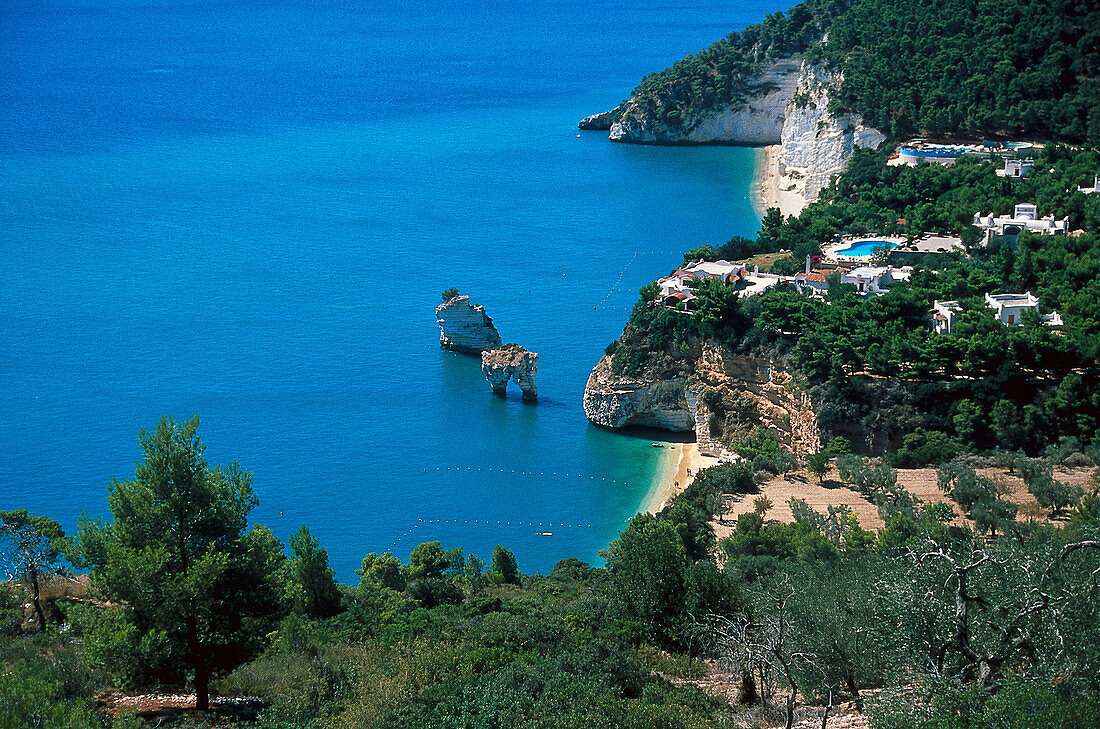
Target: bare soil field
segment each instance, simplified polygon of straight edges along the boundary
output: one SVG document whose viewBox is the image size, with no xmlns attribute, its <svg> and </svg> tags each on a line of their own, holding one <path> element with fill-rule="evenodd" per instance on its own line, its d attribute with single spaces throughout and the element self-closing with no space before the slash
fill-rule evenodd
<svg viewBox="0 0 1100 729">
<path fill-rule="evenodd" d="M 833 466 L 822 482 L 804 470 L 772 478 L 760 485 L 760 493 L 746 495 L 728 503 L 727 510 L 712 523 L 717 538 L 722 539 L 731 533 L 740 514 L 754 511 L 755 499 L 765 495 L 773 505 L 767 512 L 767 519 L 783 522 L 794 521 L 788 501 L 793 498 L 802 499 L 817 511 L 825 512 L 828 506 L 844 504 L 850 507 L 865 529 L 874 530 L 884 525 L 874 504 L 840 481 L 836 470 Z M 1063 523 L 1068 517 L 1063 513 L 1052 519 L 1028 491 L 1022 479 L 1002 468 L 979 468 L 977 473 L 1001 482 L 1006 489 L 1005 498 L 1020 506 L 1016 521 L 1025 522 L 1032 519 L 1054 523 Z M 954 522 L 960 525 L 972 522 L 960 514 L 960 508 L 938 489 L 936 468 L 898 469 L 898 483 L 920 500 L 927 503 L 942 502 L 951 504 L 959 515 Z M 1091 492 L 1090 480 L 1096 469 L 1055 467 L 1054 474 L 1058 480 L 1078 485 Z"/>
</svg>

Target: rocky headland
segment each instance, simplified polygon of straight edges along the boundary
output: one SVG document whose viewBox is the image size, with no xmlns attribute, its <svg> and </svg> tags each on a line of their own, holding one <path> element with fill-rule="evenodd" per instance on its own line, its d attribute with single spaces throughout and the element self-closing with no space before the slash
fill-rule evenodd
<svg viewBox="0 0 1100 729">
<path fill-rule="evenodd" d="M 584 391 L 583 404 L 587 418 L 595 424 L 612 430 L 633 425 L 654 427 L 676 432 L 693 431 L 700 449 L 716 453 L 727 452 L 731 444 L 749 435 L 754 428 L 763 426 L 775 433 L 783 445 L 799 456 L 814 452 L 820 447 L 820 435 L 813 403 L 779 361 L 769 357 L 738 354 L 716 344 L 707 343 L 701 346 L 701 354 L 687 365 L 687 373 L 670 376 L 649 368 L 632 375 L 616 374 L 612 355 L 605 355 L 592 371 Z"/>
<path fill-rule="evenodd" d="M 436 321 L 440 328 L 440 343 L 442 347 L 460 353 L 475 355 L 502 346 L 502 340 L 491 319 L 482 306 L 472 304 L 468 296 L 455 294 L 435 308 Z"/>
<path fill-rule="evenodd" d="M 707 144 L 764 145 L 780 143 L 786 107 L 792 97 L 799 78 L 800 59 L 786 58 L 761 63 L 757 72 L 746 84 L 747 92 L 744 98 L 735 103 L 688 113 L 679 117 L 679 123 L 674 125 L 651 113 L 649 105 L 634 97 L 627 101 L 609 128 L 609 139 L 616 142 L 650 144 Z"/>
<path fill-rule="evenodd" d="M 857 147 L 878 147 L 886 138 L 881 132 L 865 125 L 859 115 L 830 111 L 830 89 L 838 87 L 842 79 L 839 73 L 802 61 L 798 56 L 760 62 L 753 76 L 745 81 L 746 92 L 739 98 L 728 103 L 698 110 L 682 110 L 675 124 L 666 121 L 665 105 L 654 106 L 650 100 L 632 98 L 616 109 L 588 117 L 580 123 L 583 129 L 609 129 L 609 140 L 625 143 L 669 145 L 698 144 L 718 144 L 756 146 L 781 145 L 780 151 L 773 158 L 772 184 L 778 189 L 769 199 L 786 196 L 785 212 L 798 212 L 804 204 L 814 201 L 833 176 L 840 173 Z"/>
<path fill-rule="evenodd" d="M 537 401 L 538 395 L 536 379 L 538 368 L 538 354 L 530 351 L 516 344 L 511 343 L 502 347 L 482 352 L 482 370 L 491 386 L 494 394 L 505 395 L 508 381 L 514 379 L 521 390 L 523 400 L 531 402 Z"/>
</svg>

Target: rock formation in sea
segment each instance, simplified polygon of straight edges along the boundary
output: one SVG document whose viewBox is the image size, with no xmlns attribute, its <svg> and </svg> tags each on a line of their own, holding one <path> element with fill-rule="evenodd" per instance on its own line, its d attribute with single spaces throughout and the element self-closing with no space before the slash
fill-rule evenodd
<svg viewBox="0 0 1100 729">
<path fill-rule="evenodd" d="M 511 343 L 501 347 L 482 352 L 482 370 L 491 386 L 494 394 L 504 395 L 509 380 L 514 379 L 521 390 L 523 400 L 533 402 L 538 398 L 536 378 L 538 367 L 538 354 L 527 350 L 519 345 Z"/>
<path fill-rule="evenodd" d="M 471 304 L 468 296 L 457 294 L 435 308 L 437 322 L 440 328 L 440 345 L 452 351 L 468 354 L 477 354 L 501 346 L 502 339 L 482 306 Z"/>
<path fill-rule="evenodd" d="M 609 138 L 616 142 L 674 145 L 681 144 L 782 145 L 780 160 L 781 188 L 803 194 L 807 202 L 813 201 L 833 175 L 840 174 L 856 147 L 876 147 L 886 139 L 880 131 L 863 125 L 860 115 L 842 113 L 834 114 L 829 111 L 830 89 L 838 86 L 843 78 L 837 73 L 791 57 L 763 62 L 748 84 L 749 92 L 745 98 L 728 104 L 680 114 L 678 125 L 666 122 L 660 106 L 655 114 L 651 104 L 632 98 L 615 110 L 587 118 L 585 122 L 615 118 L 609 129 Z"/>
<path fill-rule="evenodd" d="M 588 420 L 603 427 L 615 429 L 631 425 L 642 425 L 674 431 L 693 431 L 701 448 L 721 453 L 732 443 L 747 436 L 757 427 L 765 427 L 772 431 L 787 448 L 800 455 L 814 452 L 820 448 L 820 434 L 814 409 L 809 397 L 777 361 L 766 357 L 736 354 L 719 345 L 705 344 L 687 376 L 666 376 L 656 372 L 628 377 L 615 374 L 612 369 L 612 356 L 604 356 L 591 373 L 584 392 L 583 405 Z"/>
</svg>

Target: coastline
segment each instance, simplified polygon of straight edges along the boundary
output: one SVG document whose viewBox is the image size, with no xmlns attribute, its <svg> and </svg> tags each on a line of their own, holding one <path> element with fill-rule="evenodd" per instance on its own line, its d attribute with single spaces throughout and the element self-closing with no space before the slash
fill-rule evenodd
<svg viewBox="0 0 1100 729">
<path fill-rule="evenodd" d="M 699 469 L 714 464 L 703 461 L 708 460 L 700 454 L 698 444 L 694 442 L 673 443 L 668 455 L 655 475 L 654 483 L 647 495 L 640 511 L 655 514 L 662 510 L 673 498 L 683 492 L 690 484 Z"/>
<path fill-rule="evenodd" d="M 805 207 L 807 202 L 802 194 L 794 190 L 781 190 L 780 185 L 783 178 L 779 170 L 780 157 L 782 152 L 782 144 L 764 146 L 760 151 L 753 183 L 753 189 L 756 193 L 753 198 L 761 216 L 771 207 L 779 208 L 784 216 L 798 215 Z"/>
</svg>

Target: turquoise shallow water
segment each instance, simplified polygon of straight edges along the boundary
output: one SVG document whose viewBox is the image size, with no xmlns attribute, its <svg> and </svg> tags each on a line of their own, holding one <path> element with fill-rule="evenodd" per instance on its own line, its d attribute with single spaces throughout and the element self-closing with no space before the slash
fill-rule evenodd
<svg viewBox="0 0 1100 729">
<path fill-rule="evenodd" d="M 753 233 L 759 224 L 749 198 L 755 152 L 746 149 L 630 147 L 574 130 L 580 116 L 612 106 L 645 74 L 778 7 L 684 3 L 543 4 L 536 8 L 447 2 L 414 11 L 397 4 L 108 2 L 15 3 L 0 18 L 0 279 L 0 509 L 25 507 L 74 527 L 80 512 L 106 516 L 106 484 L 133 474 L 139 428 L 152 428 L 162 414 L 199 415 L 211 462 L 237 460 L 252 473 L 260 504 L 252 515 L 284 537 L 304 522 L 320 537 L 342 579 L 349 580 L 365 552 L 392 549 L 401 557 L 429 537 L 487 556 L 496 542 L 511 546 L 525 571 L 545 571 L 566 555 L 593 560 L 640 505 L 661 452 L 650 447 L 651 436 L 608 433 L 588 425 L 580 406 L 584 381 L 605 347 L 620 331 L 639 287 L 674 268 L 684 248 Z M 540 353 L 539 404 L 491 397 L 476 360 L 440 350 L 432 309 L 451 284 L 486 306 L 504 337 Z"/>
</svg>

